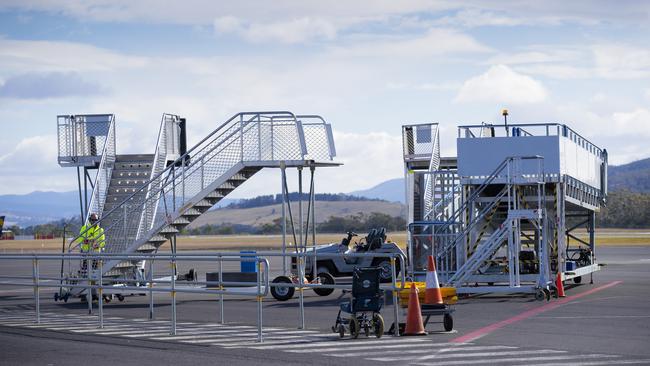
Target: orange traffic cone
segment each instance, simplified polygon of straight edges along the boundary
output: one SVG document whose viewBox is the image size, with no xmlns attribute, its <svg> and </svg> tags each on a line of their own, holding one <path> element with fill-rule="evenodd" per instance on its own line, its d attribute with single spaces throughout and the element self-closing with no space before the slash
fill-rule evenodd
<svg viewBox="0 0 650 366">
<path fill-rule="evenodd" d="M 427 334 L 424 328 L 418 296 L 418 290 L 412 282 L 410 293 L 408 306 L 406 323 L 404 335 L 425 335 Z"/>
<path fill-rule="evenodd" d="M 425 304 L 443 304 L 443 301 L 438 279 L 433 256 L 429 255 L 428 258 L 428 266 L 426 275 L 426 279 Z"/>
<path fill-rule="evenodd" d="M 563 286 L 563 282 L 561 277 L 561 273 L 559 271 L 556 278 L 556 284 L 557 292 L 559 297 L 566 297 Z"/>
</svg>

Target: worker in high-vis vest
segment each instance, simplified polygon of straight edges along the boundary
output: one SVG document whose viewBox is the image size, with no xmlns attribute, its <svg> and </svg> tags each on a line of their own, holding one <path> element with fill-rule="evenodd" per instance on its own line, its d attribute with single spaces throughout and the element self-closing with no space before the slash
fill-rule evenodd
<svg viewBox="0 0 650 366">
<path fill-rule="evenodd" d="M 97 224 L 98 218 L 98 214 L 92 213 L 89 217 L 89 224 L 81 226 L 78 242 L 80 243 L 81 253 L 89 253 L 91 252 L 100 253 L 104 250 L 105 244 L 105 240 L 104 229 Z M 87 272 L 87 264 L 86 260 L 82 260 L 82 271 Z M 95 258 L 92 262 L 92 266 L 93 270 L 97 269 L 97 261 Z"/>
<path fill-rule="evenodd" d="M 92 213 L 89 218 L 89 222 L 87 225 L 83 225 L 80 230 L 80 235 L 78 240 L 80 243 L 81 251 L 87 253 L 92 251 L 97 253 L 102 252 L 105 246 L 105 240 L 104 229 L 100 227 L 97 223 L 98 219 L 98 214 Z"/>
</svg>

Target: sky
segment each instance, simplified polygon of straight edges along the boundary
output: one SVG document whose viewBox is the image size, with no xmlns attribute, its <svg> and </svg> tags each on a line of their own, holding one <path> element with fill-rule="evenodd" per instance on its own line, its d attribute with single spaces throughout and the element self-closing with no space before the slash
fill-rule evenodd
<svg viewBox="0 0 650 366">
<path fill-rule="evenodd" d="M 0 10 L 0 194 L 24 194 L 35 190 L 68 191 L 76 189 L 75 170 L 57 165 L 56 116 L 62 114 L 115 113 L 118 153 L 152 153 L 162 113 L 175 113 L 187 118 L 190 147 L 238 111 L 288 110 L 298 114 L 319 114 L 332 123 L 340 167 L 317 170 L 316 190 L 320 192 L 346 192 L 368 188 L 386 180 L 403 176 L 400 129 L 403 124 L 440 122 L 442 155 L 453 156 L 458 125 L 501 121 L 500 109 L 509 109 L 509 123 L 564 122 L 598 146 L 608 149 L 610 164 L 622 164 L 650 156 L 650 1 L 350 1 L 222 1 L 196 0 L 174 1 L 89 0 L 85 1 L 2 0 Z M 262 172 L 232 194 L 234 198 L 280 192 L 278 171 Z M 277 188 L 268 183 L 277 178 Z"/>
</svg>

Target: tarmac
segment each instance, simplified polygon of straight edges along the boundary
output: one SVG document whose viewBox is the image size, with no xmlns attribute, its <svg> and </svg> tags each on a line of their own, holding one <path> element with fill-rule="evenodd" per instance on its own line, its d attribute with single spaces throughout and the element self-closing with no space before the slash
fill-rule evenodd
<svg viewBox="0 0 650 366">
<path fill-rule="evenodd" d="M 224 324 L 220 323 L 220 307 L 217 295 L 179 294 L 177 298 L 177 336 L 170 336 L 171 301 L 168 294 L 155 294 L 154 320 L 149 320 L 149 298 L 145 296 L 127 297 L 122 303 L 116 300 L 104 305 L 104 328 L 100 330 L 96 306 L 88 316 L 87 305 L 71 298 L 67 303 L 52 301 L 55 288 L 41 289 L 41 323 L 36 323 L 32 287 L 0 286 L 0 365 L 65 365 L 91 362 L 96 365 L 120 364 L 191 364 L 268 365 L 295 364 L 338 365 L 342 364 L 487 365 L 614 365 L 625 364 L 650 365 L 650 247 L 598 247 L 598 261 L 607 265 L 593 275 L 593 284 L 586 278 L 578 285 L 566 285 L 566 298 L 537 302 L 531 295 L 484 295 L 461 299 L 455 308 L 453 332 L 445 332 L 441 323 L 430 322 L 427 328 L 429 335 L 420 337 L 365 337 L 340 339 L 332 330 L 342 295 L 339 290 L 323 298 L 310 291 L 305 291 L 305 329 L 298 329 L 300 318 L 297 296 L 286 302 L 278 302 L 269 295 L 263 302 L 263 343 L 257 342 L 257 307 L 254 298 L 238 295 L 226 296 L 224 303 Z M 31 276 L 31 261 L 1 261 L 0 276 Z M 199 270 L 201 280 L 205 272 L 215 270 L 217 265 L 206 263 L 180 263 L 180 273 L 192 268 Z M 57 275 L 60 263 L 41 263 L 41 276 Z M 389 302 L 382 311 L 387 326 L 393 322 L 393 306 Z M 282 267 L 276 262 L 272 262 L 273 275 Z M 168 275 L 161 264 L 159 275 Z M 230 263 L 224 270 L 234 269 Z"/>
</svg>

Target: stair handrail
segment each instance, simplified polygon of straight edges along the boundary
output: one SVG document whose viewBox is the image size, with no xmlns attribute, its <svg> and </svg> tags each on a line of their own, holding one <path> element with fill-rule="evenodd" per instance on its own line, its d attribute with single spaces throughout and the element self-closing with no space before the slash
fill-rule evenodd
<svg viewBox="0 0 650 366">
<path fill-rule="evenodd" d="M 91 213 L 101 214 L 104 206 L 113 168 L 111 164 L 115 162 L 115 120 L 114 115 L 111 115 L 108 132 L 101 151 L 101 159 L 96 173 L 90 200 L 82 225 L 87 225 Z M 68 251 L 74 250 L 77 247 L 82 244 L 80 241 L 71 249 L 71 245 L 74 244 L 76 239 L 89 230 L 90 226 L 87 229 L 76 238 L 71 241 L 68 245 Z"/>
<path fill-rule="evenodd" d="M 279 111 L 277 112 L 241 112 L 234 115 L 222 124 L 200 141 L 184 154 L 177 159 L 175 161 L 154 177 L 152 179 L 157 179 L 168 173 L 176 164 L 181 162 L 192 154 L 199 152 L 206 148 L 208 146 L 203 146 L 198 151 L 194 151 L 238 117 L 249 114 L 285 114 L 296 119 L 292 112 L 284 111 Z M 113 207 L 110 211 L 100 217 L 96 224 L 101 226 L 106 220 L 106 218 L 111 216 L 116 210 L 124 205 L 135 196 L 148 187 L 149 181 L 133 192 L 117 205 Z M 72 238 L 68 246 L 68 252 L 74 250 L 81 245 L 79 239 L 85 236 L 90 229 L 88 226 L 84 231 L 79 233 L 76 237 Z M 105 232 L 116 224 L 114 223 L 104 228 Z M 218 135 L 216 138 L 220 137 L 222 135 Z M 224 130 L 221 134 L 225 133 Z M 72 245 L 76 243 L 73 247 Z"/>
<path fill-rule="evenodd" d="M 162 183 L 159 174 L 161 172 L 166 168 L 168 147 L 167 142 L 168 138 L 167 133 L 167 123 L 174 123 L 181 118 L 175 114 L 164 113 L 161 119 L 150 175 L 147 182 L 148 184 L 145 201 L 146 202 L 149 198 L 156 182 Z M 140 220 L 140 225 L 137 232 L 139 235 L 145 226 L 146 228 L 147 222 L 151 216 L 155 216 L 157 209 L 157 203 L 144 208 Z"/>
<path fill-rule="evenodd" d="M 192 153 L 195 158 L 200 156 L 204 157 L 221 144 L 225 143 L 232 135 L 238 131 L 242 134 L 242 139 L 244 133 L 242 127 L 258 119 L 257 124 L 261 126 L 261 117 L 270 118 L 269 115 L 274 115 L 274 118 L 295 124 L 296 129 L 300 126 L 293 113 L 285 111 L 277 112 L 244 112 L 236 114 L 221 125 L 197 144 L 162 171 L 156 175 L 153 179 L 158 179 L 165 175 L 169 175 L 175 165 L 181 166 L 184 175 L 187 170 L 191 170 L 197 163 L 183 164 Z M 145 183 L 142 187 L 131 194 L 101 218 L 99 224 L 112 216 L 114 212 L 127 204 L 129 200 L 146 189 L 151 180 Z M 202 155 L 200 154 L 214 142 L 219 142 L 207 153 Z M 237 129 L 223 140 L 218 140 L 225 135 L 233 126 Z M 172 183 L 167 182 L 165 186 L 158 189 L 157 195 L 164 191 L 167 185 Z M 241 154 L 238 161 L 243 161 L 243 144 Z M 110 228 L 119 223 L 116 221 L 107 226 Z M 85 233 L 81 233 L 78 237 L 71 239 L 74 242 Z M 250 119 L 244 120 L 244 116 L 252 115 Z M 301 157 L 307 152 L 303 150 Z M 203 144 L 208 140 L 209 144 Z M 227 143 L 232 144 L 234 140 Z M 299 140 L 301 136 L 296 136 Z M 200 162 L 200 158 L 195 160 Z M 214 158 L 214 154 L 210 159 Z"/>
</svg>

